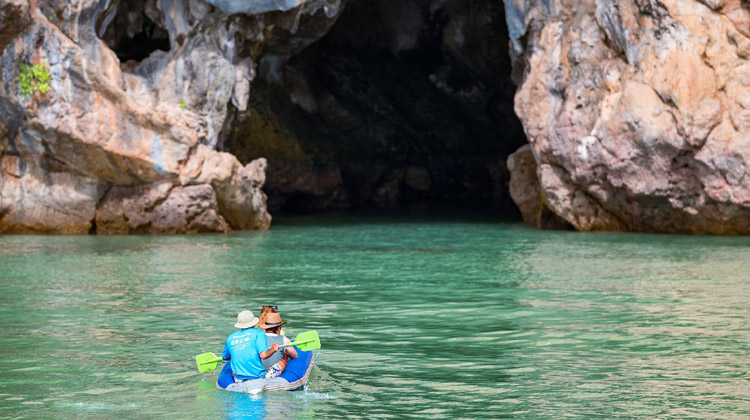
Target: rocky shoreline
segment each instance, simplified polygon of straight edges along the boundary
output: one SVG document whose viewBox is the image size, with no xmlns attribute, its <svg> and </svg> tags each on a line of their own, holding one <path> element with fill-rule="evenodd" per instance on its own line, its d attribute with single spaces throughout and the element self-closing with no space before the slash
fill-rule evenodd
<svg viewBox="0 0 750 420">
<path fill-rule="evenodd" d="M 0 8 L 0 233 L 124 234 L 222 232 L 270 227 L 269 206 L 322 210 L 363 205 L 386 208 L 447 202 L 499 203 L 511 196 L 527 222 L 544 229 L 742 234 L 750 233 L 750 182 L 745 175 L 750 152 L 750 8 L 742 0 L 505 0 L 503 7 L 487 0 L 406 0 L 402 3 L 331 0 L 260 1 L 210 0 L 78 0 L 74 2 L 6 0 Z M 511 77 L 517 85 L 514 108 L 529 143 L 510 155 L 525 140 L 505 98 L 513 96 Z M 335 29 L 347 9 L 346 22 Z M 269 201 L 264 186 L 274 194 Z"/>
</svg>

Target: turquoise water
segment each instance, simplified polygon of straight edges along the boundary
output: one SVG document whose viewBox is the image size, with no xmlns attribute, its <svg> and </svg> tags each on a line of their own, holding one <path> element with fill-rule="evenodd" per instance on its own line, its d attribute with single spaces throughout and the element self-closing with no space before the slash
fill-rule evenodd
<svg viewBox="0 0 750 420">
<path fill-rule="evenodd" d="M 139 418 L 159 419 L 320 418 L 582 418 L 737 419 L 750 417 L 750 238 L 540 232 L 519 225 L 483 222 L 301 219 L 274 226 L 271 231 L 221 235 L 165 237 L 125 237 L 3 236 L 0 245 L 0 418 L 60 419 Z M 292 393 L 235 394 L 213 388 L 217 372 L 197 373 L 193 357 L 205 351 L 218 352 L 240 309 L 258 310 L 262 304 L 279 304 L 288 336 L 314 328 L 324 342 L 306 390 Z"/>
</svg>

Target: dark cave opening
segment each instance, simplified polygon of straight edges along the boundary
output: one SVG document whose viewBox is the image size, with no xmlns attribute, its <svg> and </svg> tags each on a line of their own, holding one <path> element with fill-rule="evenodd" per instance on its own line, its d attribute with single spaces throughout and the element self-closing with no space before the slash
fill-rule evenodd
<svg viewBox="0 0 750 420">
<path fill-rule="evenodd" d="M 151 55 L 155 50 L 169 51 L 170 47 L 169 37 L 167 31 L 159 27 L 147 17 L 143 15 L 143 25 L 141 31 L 131 38 L 124 36 L 119 42 L 114 51 L 122 63 L 132 60 L 139 62 Z"/>
<path fill-rule="evenodd" d="M 97 26 L 97 30 L 100 36 L 115 53 L 122 64 L 131 61 L 140 62 L 157 50 L 164 51 L 170 51 L 170 41 L 168 31 L 156 23 L 161 20 L 156 10 L 146 8 L 146 0 L 134 0 L 136 1 L 114 3 L 115 9 L 106 11 L 100 18 Z"/>
<path fill-rule="evenodd" d="M 345 209 L 433 211 L 453 210 L 491 211 L 517 217 L 519 213 L 508 194 L 507 156 L 526 142 L 522 127 L 512 109 L 515 86 L 512 81 L 503 3 L 486 0 L 454 1 L 407 0 L 398 3 L 383 0 L 351 2 L 332 29 L 320 40 L 293 57 L 268 54 L 259 58 L 259 77 L 254 82 L 248 114 L 237 115 L 224 146 L 244 162 L 262 156 L 268 159 L 266 191 L 272 213 L 304 213 Z"/>
</svg>

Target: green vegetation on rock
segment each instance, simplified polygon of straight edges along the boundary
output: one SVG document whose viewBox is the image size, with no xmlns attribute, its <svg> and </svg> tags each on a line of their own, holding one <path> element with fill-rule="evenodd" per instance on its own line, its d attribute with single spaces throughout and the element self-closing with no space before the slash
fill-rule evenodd
<svg viewBox="0 0 750 420">
<path fill-rule="evenodd" d="M 22 62 L 20 65 L 19 79 L 21 88 L 21 93 L 26 96 L 30 96 L 38 91 L 44 95 L 50 90 L 50 74 L 46 63 L 31 65 Z"/>
</svg>

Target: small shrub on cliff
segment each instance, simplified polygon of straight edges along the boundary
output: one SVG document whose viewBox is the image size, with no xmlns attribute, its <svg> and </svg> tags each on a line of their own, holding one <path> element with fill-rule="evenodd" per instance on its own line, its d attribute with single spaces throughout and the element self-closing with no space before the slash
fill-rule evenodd
<svg viewBox="0 0 750 420">
<path fill-rule="evenodd" d="M 179 102 L 179 104 L 182 110 L 186 110 L 186 106 L 185 101 L 181 99 Z"/>
<path fill-rule="evenodd" d="M 37 91 L 44 95 L 50 90 L 50 74 L 46 63 L 31 65 L 25 63 L 21 63 L 20 66 L 19 78 L 21 90 L 21 93 L 26 96 L 31 96 Z"/>
</svg>

